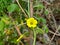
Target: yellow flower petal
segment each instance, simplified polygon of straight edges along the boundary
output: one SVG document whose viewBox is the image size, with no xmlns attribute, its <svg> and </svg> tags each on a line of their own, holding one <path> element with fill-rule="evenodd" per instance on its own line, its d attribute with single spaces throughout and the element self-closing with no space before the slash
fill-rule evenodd
<svg viewBox="0 0 60 45">
<path fill-rule="evenodd" d="M 17 39 L 17 42 L 21 40 L 24 36 L 24 34 L 20 34 L 22 35 Z"/>
<path fill-rule="evenodd" d="M 29 27 L 33 27 L 33 28 L 37 26 L 37 20 L 34 19 L 34 18 L 31 18 L 27 19 L 27 26 Z"/>
</svg>

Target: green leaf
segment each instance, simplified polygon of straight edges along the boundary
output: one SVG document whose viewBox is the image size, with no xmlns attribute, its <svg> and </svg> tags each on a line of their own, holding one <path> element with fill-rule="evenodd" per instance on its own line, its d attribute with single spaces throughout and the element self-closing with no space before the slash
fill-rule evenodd
<svg viewBox="0 0 60 45">
<path fill-rule="evenodd" d="M 42 29 L 46 32 L 44 33 L 48 33 L 49 31 L 48 27 L 45 25 L 43 25 Z"/>
<path fill-rule="evenodd" d="M 45 19 L 41 17 L 40 18 L 39 16 L 38 21 L 44 23 L 42 24 L 46 24 L 46 19 Z"/>
<path fill-rule="evenodd" d="M 44 30 L 43 30 L 40 28 L 39 27 L 36 31 L 36 33 L 44 34 Z"/>
<path fill-rule="evenodd" d="M 8 12 L 12 13 L 13 12 L 18 9 L 18 5 L 16 4 L 12 4 L 7 7 Z"/>
<path fill-rule="evenodd" d="M 39 5 L 35 5 L 34 8 L 36 8 L 43 9 L 44 7 L 44 5 L 42 4 L 37 4 Z"/>
<path fill-rule="evenodd" d="M 4 24 L 5 25 L 3 21 L 0 21 L 0 30 L 1 32 L 4 28 Z"/>
<path fill-rule="evenodd" d="M 46 28 L 45 33 L 48 33 L 49 32 L 48 28 Z"/>
<path fill-rule="evenodd" d="M 10 24 L 10 18 L 9 20 L 8 16 L 4 15 L 1 19 L 1 21 L 2 21 L 6 24 Z"/>
<path fill-rule="evenodd" d="M 3 42 L 0 42 L 0 45 L 3 45 Z"/>
<path fill-rule="evenodd" d="M 48 15 L 49 13 L 50 12 L 46 9 L 44 12 L 45 15 Z"/>
</svg>

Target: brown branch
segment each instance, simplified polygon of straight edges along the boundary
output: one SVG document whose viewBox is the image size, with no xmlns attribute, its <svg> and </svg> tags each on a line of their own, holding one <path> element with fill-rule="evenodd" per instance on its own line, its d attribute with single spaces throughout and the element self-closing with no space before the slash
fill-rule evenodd
<svg viewBox="0 0 60 45">
<path fill-rule="evenodd" d="M 33 17 L 33 0 L 30 0 L 30 17 Z"/>
<path fill-rule="evenodd" d="M 57 26 L 55 18 L 53 15 L 54 14 L 51 15 L 54 22 L 54 25 L 57 31 Z"/>
<path fill-rule="evenodd" d="M 56 31 L 50 41 L 50 44 L 54 38 L 56 34 L 60 28 L 60 24 L 58 28 Z"/>
<path fill-rule="evenodd" d="M 54 34 L 54 32 L 50 30 L 49 29 L 49 33 Z M 60 33 L 54 35 L 59 36 L 60 36 Z"/>
<path fill-rule="evenodd" d="M 21 33 L 19 29 L 15 24 L 14 26 L 20 37 Z"/>
<path fill-rule="evenodd" d="M 17 3 L 20 8 L 24 14 L 24 15 L 27 19 L 28 17 L 21 5 L 18 0 L 16 0 Z"/>
</svg>

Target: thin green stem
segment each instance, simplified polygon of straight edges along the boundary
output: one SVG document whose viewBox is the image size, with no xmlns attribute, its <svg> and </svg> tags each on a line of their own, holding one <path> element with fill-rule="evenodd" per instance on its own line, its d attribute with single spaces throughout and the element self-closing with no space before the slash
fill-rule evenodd
<svg viewBox="0 0 60 45">
<path fill-rule="evenodd" d="M 17 3 L 20 8 L 24 14 L 25 17 L 28 18 L 27 14 L 25 12 L 25 10 L 24 10 L 19 2 L 19 0 L 16 0 Z"/>
<path fill-rule="evenodd" d="M 36 45 L 36 34 L 35 30 L 33 30 L 34 34 L 34 40 L 33 45 Z"/>
<path fill-rule="evenodd" d="M 30 0 L 28 0 L 28 15 L 30 18 Z"/>
</svg>

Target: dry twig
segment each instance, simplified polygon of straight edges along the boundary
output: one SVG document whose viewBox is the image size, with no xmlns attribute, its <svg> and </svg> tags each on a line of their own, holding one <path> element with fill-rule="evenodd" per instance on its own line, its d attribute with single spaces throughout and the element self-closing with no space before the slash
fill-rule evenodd
<svg viewBox="0 0 60 45">
<path fill-rule="evenodd" d="M 33 17 L 33 0 L 30 0 L 30 17 Z"/>
<path fill-rule="evenodd" d="M 49 31 L 50 33 L 54 34 L 54 32 L 50 30 Z M 60 33 L 54 35 L 59 36 L 60 36 Z"/>
<path fill-rule="evenodd" d="M 54 38 L 56 34 L 60 28 L 60 24 L 58 28 L 56 31 L 50 41 L 50 44 Z"/>
</svg>

